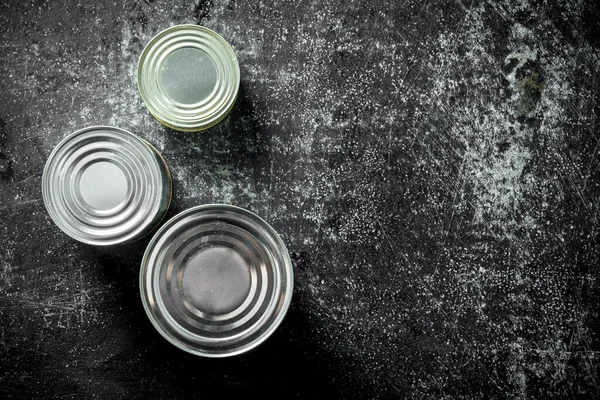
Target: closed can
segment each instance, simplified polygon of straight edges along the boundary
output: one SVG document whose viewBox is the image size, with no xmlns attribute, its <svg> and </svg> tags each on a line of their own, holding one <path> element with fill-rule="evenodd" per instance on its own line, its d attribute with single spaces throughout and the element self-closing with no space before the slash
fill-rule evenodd
<svg viewBox="0 0 600 400">
<path fill-rule="evenodd" d="M 207 357 L 225 357 L 241 354 L 255 348 L 269 337 L 281 323 L 290 305 L 293 288 L 293 273 L 291 261 L 284 243 L 270 225 L 252 212 L 231 205 L 214 204 L 194 207 L 177 215 L 163 225 L 150 241 L 142 261 L 140 276 L 140 289 L 144 308 L 150 320 L 159 333 L 175 346 L 190 353 Z"/>
<path fill-rule="evenodd" d="M 123 129 L 107 126 L 95 126 L 79 130 L 64 138 L 54 149 L 47 160 L 42 177 L 42 193 L 45 206 L 54 223 L 64 232 L 78 241 L 92 245 L 105 246 L 132 242 L 146 235 L 156 228 L 165 215 L 170 203 L 172 187 L 170 173 L 166 162 L 155 148 L 146 141 Z"/>
<path fill-rule="evenodd" d="M 231 110 L 236 100 L 240 82 L 240 70 L 236 55 L 230 45 L 217 33 L 203 26 L 185 24 L 173 26 L 159 33 L 150 40 L 143 50 L 138 62 L 137 79 L 140 95 L 150 113 L 163 124 L 174 129 L 184 131 L 198 131 L 212 127 L 223 119 Z"/>
</svg>

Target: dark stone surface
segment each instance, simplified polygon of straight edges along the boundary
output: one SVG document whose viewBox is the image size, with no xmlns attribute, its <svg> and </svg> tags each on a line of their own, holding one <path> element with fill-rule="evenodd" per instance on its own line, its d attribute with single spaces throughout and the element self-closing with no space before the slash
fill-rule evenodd
<svg viewBox="0 0 600 400">
<path fill-rule="evenodd" d="M 221 391 L 229 398 L 263 397 L 324 399 L 599 398 L 600 244 L 600 78 L 600 12 L 593 1 L 360 1 L 356 0 L 172 1 L 35 1 L 0 1 L 0 399 L 62 398 L 141 399 L 190 399 Z M 138 289 L 138 268 L 147 240 L 110 250 L 81 245 L 60 232 L 44 210 L 40 187 L 43 165 L 54 145 L 72 131 L 96 123 L 126 128 L 158 146 L 173 171 L 175 195 L 169 216 L 195 205 L 213 202 L 236 204 L 260 214 L 280 232 L 292 255 L 297 280 L 290 312 L 274 336 L 252 354 L 225 360 L 206 360 L 179 351 L 158 335 L 143 312 Z M 136 62 L 143 47 L 156 32 L 178 23 L 201 23 L 225 36 L 239 56 L 243 89 L 228 119 L 204 133 L 180 133 L 161 126 L 147 112 L 136 90 Z"/>
</svg>

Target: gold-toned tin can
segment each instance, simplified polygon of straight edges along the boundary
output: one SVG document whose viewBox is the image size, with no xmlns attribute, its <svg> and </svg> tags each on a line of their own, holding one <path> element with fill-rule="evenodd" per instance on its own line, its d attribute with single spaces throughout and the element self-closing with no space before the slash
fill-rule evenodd
<svg viewBox="0 0 600 400">
<path fill-rule="evenodd" d="M 223 119 L 229 113 L 236 101 L 240 82 L 240 70 L 237 58 L 231 46 L 217 33 L 205 27 L 196 25 L 177 25 L 164 30 L 153 37 L 143 50 L 138 63 L 137 80 L 140 94 L 148 110 L 158 121 L 171 128 L 183 131 L 198 131 L 212 127 Z"/>
</svg>

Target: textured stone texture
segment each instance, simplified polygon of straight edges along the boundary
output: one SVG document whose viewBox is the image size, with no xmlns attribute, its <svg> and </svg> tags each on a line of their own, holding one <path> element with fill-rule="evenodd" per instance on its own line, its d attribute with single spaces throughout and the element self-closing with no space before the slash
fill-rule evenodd
<svg viewBox="0 0 600 400">
<path fill-rule="evenodd" d="M 186 399 L 219 389 L 233 399 L 260 392 L 267 397 L 333 399 L 599 398 L 600 210 L 600 12 L 593 1 L 361 1 L 357 0 L 173 1 L 35 1 L 0 1 L 0 373 L 0 398 Z M 162 339 L 148 322 L 138 295 L 138 266 L 148 239 L 112 250 L 79 245 L 56 228 L 44 209 L 40 187 L 44 162 L 57 141 L 78 128 L 101 124 L 118 125 L 148 140 L 161 151 L 172 170 L 175 194 L 169 216 L 199 203 L 231 203 L 257 212 L 279 231 L 292 255 L 296 277 L 293 304 L 282 326 L 268 342 L 249 355 L 225 360 L 205 360 L 182 353 Z M 145 43 L 160 30 L 179 23 L 199 23 L 219 32 L 237 52 L 242 73 L 242 87 L 236 106 L 225 121 L 202 133 L 179 133 L 163 127 L 148 114 L 135 88 L 137 60 Z"/>
</svg>

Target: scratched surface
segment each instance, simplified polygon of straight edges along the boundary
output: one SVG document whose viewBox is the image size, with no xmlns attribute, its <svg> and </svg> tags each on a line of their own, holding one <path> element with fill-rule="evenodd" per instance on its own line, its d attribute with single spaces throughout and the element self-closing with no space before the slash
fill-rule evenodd
<svg viewBox="0 0 600 400">
<path fill-rule="evenodd" d="M 0 399 L 189 399 L 219 389 L 230 399 L 258 393 L 279 398 L 349 399 L 590 398 L 600 397 L 600 213 L 600 13 L 593 1 L 508 1 L 414 0 L 381 2 L 352 0 L 176 1 L 0 1 Z M 107 251 L 77 243 L 59 231 L 44 210 L 40 188 L 43 165 L 54 145 L 73 130 L 97 124 L 118 125 L 148 140 L 162 152 L 173 173 L 175 194 L 169 216 L 192 206 L 211 202 L 230 203 L 256 211 L 280 233 L 292 255 L 296 281 L 291 309 L 278 332 L 254 353 L 232 359 L 205 360 L 182 353 L 160 337 L 146 319 L 137 290 L 138 268 L 147 240 Z M 235 108 L 225 121 L 203 133 L 178 133 L 161 126 L 146 111 L 135 86 L 136 63 L 143 46 L 158 31 L 178 23 L 198 23 L 218 31 L 237 51 L 243 83 Z"/>
</svg>

